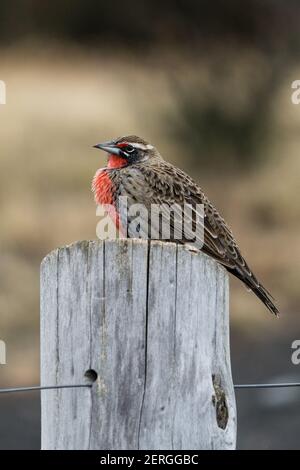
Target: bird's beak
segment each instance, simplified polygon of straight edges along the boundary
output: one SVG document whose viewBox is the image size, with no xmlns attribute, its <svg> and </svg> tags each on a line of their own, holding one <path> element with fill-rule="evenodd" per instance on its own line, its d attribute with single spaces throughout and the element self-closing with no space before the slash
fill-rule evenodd
<svg viewBox="0 0 300 470">
<path fill-rule="evenodd" d="M 100 149 L 110 154 L 119 155 L 120 155 L 120 149 L 112 142 L 106 142 L 98 144 L 97 144 L 92 147 L 99 149 Z"/>
</svg>

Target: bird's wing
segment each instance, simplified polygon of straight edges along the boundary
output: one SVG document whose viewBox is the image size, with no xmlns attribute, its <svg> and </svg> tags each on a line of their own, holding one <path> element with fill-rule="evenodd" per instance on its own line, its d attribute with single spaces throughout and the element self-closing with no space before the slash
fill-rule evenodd
<svg viewBox="0 0 300 470">
<path fill-rule="evenodd" d="M 204 236 L 200 244 L 195 241 L 193 246 L 200 249 L 223 265 L 229 271 L 245 283 L 266 305 L 275 315 L 279 312 L 271 300 L 269 292 L 260 284 L 243 257 L 233 236 L 232 232 L 222 217 L 204 194 L 201 188 L 183 171 L 164 161 L 157 165 L 144 166 L 142 171 L 136 170 L 135 177 L 123 178 L 124 193 L 132 197 L 135 202 L 141 202 L 149 208 L 151 204 L 162 205 L 161 216 L 168 224 L 170 220 L 168 207 L 172 207 L 174 215 L 171 221 L 171 228 L 173 235 L 170 240 L 188 244 L 195 235 L 195 222 L 202 227 Z M 178 227 L 175 223 L 176 218 L 181 217 L 183 204 L 188 204 L 192 209 L 190 216 L 192 222 L 186 225 L 191 229 L 185 230 L 183 239 L 177 240 L 181 235 L 177 233 Z M 143 235 L 147 237 L 147 226 L 149 219 L 141 223 Z M 198 209 L 201 204 L 203 205 L 203 212 Z M 154 227 L 154 231 L 159 231 L 159 227 Z M 186 211 L 183 216 L 186 217 Z"/>
<path fill-rule="evenodd" d="M 222 263 L 229 267 L 234 267 L 237 262 L 247 269 L 246 264 L 239 252 L 231 231 L 222 218 L 206 197 L 200 187 L 184 172 L 166 162 L 162 161 L 159 165 L 145 165 L 141 172 L 138 168 L 132 169 L 125 175 L 124 169 L 122 181 L 118 183 L 120 195 L 126 195 L 129 199 L 129 204 L 136 203 L 143 203 L 149 211 L 155 211 L 155 205 L 160 207 L 161 219 L 167 223 L 171 223 L 171 228 L 175 239 L 181 236 L 183 244 L 191 241 L 195 236 L 195 224 L 203 229 L 204 238 L 198 246 Z M 186 221 L 184 235 L 178 232 L 179 228 L 175 222 L 183 215 Z M 191 210 L 185 210 L 184 205 L 188 205 Z M 170 207 L 174 215 L 170 218 Z M 150 222 L 156 223 L 155 216 Z M 197 239 L 194 245 L 197 249 Z"/>
</svg>

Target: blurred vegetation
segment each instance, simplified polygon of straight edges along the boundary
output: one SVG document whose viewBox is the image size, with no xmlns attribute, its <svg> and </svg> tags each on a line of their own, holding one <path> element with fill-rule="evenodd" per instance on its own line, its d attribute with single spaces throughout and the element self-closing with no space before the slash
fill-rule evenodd
<svg viewBox="0 0 300 470">
<path fill-rule="evenodd" d="M 2 43 L 8 45 L 43 39 L 43 47 L 47 48 L 53 39 L 58 43 L 71 42 L 97 52 L 106 50 L 110 56 L 125 50 L 139 61 L 143 61 L 150 55 L 163 58 L 167 54 L 178 58 L 188 55 L 190 63 L 196 64 L 194 76 L 188 77 L 184 70 L 173 72 L 171 79 L 174 83 L 173 98 L 177 105 L 178 113 L 165 116 L 166 131 L 178 142 L 193 166 L 198 165 L 204 171 L 213 171 L 217 163 L 220 171 L 238 171 L 254 167 L 266 158 L 265 148 L 272 133 L 272 101 L 285 77 L 286 70 L 292 67 L 300 49 L 299 21 L 300 15 L 300 4 L 295 0 L 267 0 L 263 2 L 256 0 L 221 0 L 217 2 L 190 0 L 165 1 L 151 0 L 113 0 L 109 2 L 92 0 L 58 1 L 18 0 L 13 3 L 8 0 L 1 0 L 0 35 Z M 205 84 L 197 77 L 199 61 L 207 68 L 209 82 Z M 158 73 L 165 68 L 163 63 L 153 64 L 153 81 Z M 199 157 L 195 161 L 195 152 Z"/>
<path fill-rule="evenodd" d="M 298 26 L 299 4 L 296 0 L 266 0 L 262 2 L 258 0 L 220 0 L 213 2 L 206 0 L 163 0 L 113 0 L 109 2 L 101 0 L 56 0 L 40 2 L 39 0 L 1 0 L 0 37 L 9 44 L 27 36 L 50 37 L 62 40 L 71 40 L 100 47 L 116 44 L 143 52 L 143 48 L 156 46 L 181 44 L 206 49 L 211 44 L 232 42 L 238 47 L 247 45 L 270 53 L 286 47 L 286 40 L 299 44 Z"/>
<path fill-rule="evenodd" d="M 122 134 L 136 133 L 153 142 L 166 158 L 189 172 L 200 183 L 231 225 L 244 253 L 254 270 L 279 301 L 281 309 L 290 313 L 286 320 L 271 323 L 263 307 L 237 283 L 232 283 L 232 319 L 243 327 L 254 321 L 279 335 L 280 329 L 296 323 L 300 304 L 299 283 L 300 250 L 299 245 L 300 222 L 299 189 L 300 113 L 290 100 L 290 85 L 298 70 L 300 4 L 293 1 L 240 1 L 200 2 L 188 0 L 170 1 L 51 1 L 2 0 L 0 17 L 1 61 L 0 79 L 7 83 L 7 105 L 0 107 L 0 209 L 1 213 L 0 252 L 0 336 L 7 341 L 10 366 L 2 369 L 2 383 L 31 383 L 38 378 L 39 266 L 42 257 L 55 247 L 81 239 L 95 238 L 96 216 L 89 184 L 96 169 L 104 164 L 104 156 L 90 147 L 95 143 Z"/>
<path fill-rule="evenodd" d="M 177 104 L 177 113 L 166 117 L 171 137 L 178 141 L 193 167 L 198 168 L 203 172 L 215 172 L 216 168 L 223 173 L 230 172 L 248 171 L 266 160 L 266 149 L 273 134 L 273 102 L 284 80 L 286 63 L 281 63 L 280 67 L 264 57 L 245 51 L 242 57 L 235 54 L 230 54 L 224 57 L 224 53 L 216 53 L 217 60 L 221 60 L 222 64 L 211 64 L 210 60 L 201 59 L 205 63 L 207 78 L 201 81 L 196 72 L 193 77 L 174 81 L 174 94 Z M 195 70 L 200 71 L 196 64 Z"/>
</svg>

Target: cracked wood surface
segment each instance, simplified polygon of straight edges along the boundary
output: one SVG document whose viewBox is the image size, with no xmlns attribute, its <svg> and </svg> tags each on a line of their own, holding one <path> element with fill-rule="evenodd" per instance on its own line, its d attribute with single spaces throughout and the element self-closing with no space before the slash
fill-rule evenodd
<svg viewBox="0 0 300 470">
<path fill-rule="evenodd" d="M 44 259 L 41 269 L 41 385 L 85 383 L 85 371 L 92 369 L 99 375 L 92 388 L 49 390 L 42 393 L 42 449 L 235 449 L 236 433 L 235 399 L 231 375 L 229 347 L 228 276 L 223 268 L 203 254 L 191 252 L 187 248 L 170 243 L 136 240 L 81 242 L 53 251 Z M 218 396 L 222 397 L 222 402 L 218 403 Z"/>
</svg>

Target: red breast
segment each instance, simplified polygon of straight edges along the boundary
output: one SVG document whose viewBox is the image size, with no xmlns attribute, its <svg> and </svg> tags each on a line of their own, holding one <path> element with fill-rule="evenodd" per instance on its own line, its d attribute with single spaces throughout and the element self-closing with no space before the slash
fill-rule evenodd
<svg viewBox="0 0 300 470">
<path fill-rule="evenodd" d="M 113 194 L 114 190 L 114 186 L 106 169 L 99 169 L 96 173 L 93 179 L 92 185 L 92 189 L 94 193 L 96 203 L 101 205 L 110 204 L 114 204 Z"/>
<path fill-rule="evenodd" d="M 105 208 L 118 229 L 120 228 L 120 224 L 119 215 L 116 209 L 114 196 L 115 188 L 107 170 L 105 169 L 99 169 L 96 173 L 93 179 L 92 188 L 94 195 L 96 203 L 99 205 L 107 206 Z"/>
</svg>

